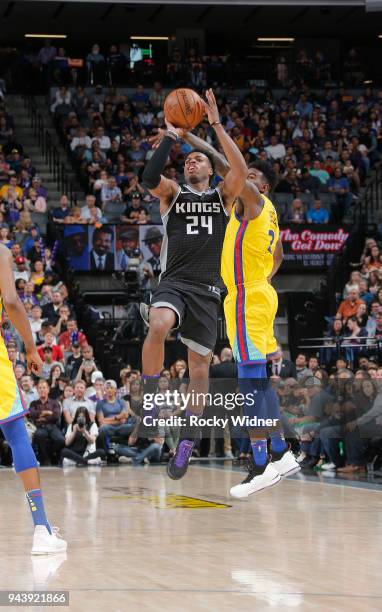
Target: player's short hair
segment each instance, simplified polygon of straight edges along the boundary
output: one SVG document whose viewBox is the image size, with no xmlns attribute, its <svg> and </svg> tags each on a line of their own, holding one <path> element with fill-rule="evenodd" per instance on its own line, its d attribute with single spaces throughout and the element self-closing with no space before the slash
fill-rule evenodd
<svg viewBox="0 0 382 612">
<path fill-rule="evenodd" d="M 248 169 L 254 168 L 260 171 L 263 175 L 266 181 L 269 186 L 269 192 L 272 193 L 276 187 L 278 182 L 278 176 L 269 163 L 260 159 L 249 164 Z"/>
<path fill-rule="evenodd" d="M 194 149 L 188 153 L 185 158 L 186 159 L 188 158 L 191 153 L 199 153 L 203 155 L 208 158 L 209 161 L 214 175 L 215 173 L 215 167 L 213 158 L 211 154 L 207 152 L 203 151 L 199 149 Z"/>
</svg>

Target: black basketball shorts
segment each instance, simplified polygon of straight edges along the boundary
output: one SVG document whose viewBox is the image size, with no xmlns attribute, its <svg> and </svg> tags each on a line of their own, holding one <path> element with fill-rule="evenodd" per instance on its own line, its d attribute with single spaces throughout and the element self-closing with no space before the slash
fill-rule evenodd
<svg viewBox="0 0 382 612">
<path fill-rule="evenodd" d="M 153 294 L 150 306 L 155 308 L 166 307 L 172 309 L 177 317 L 177 328 L 180 333 L 180 339 L 190 349 L 203 356 L 214 350 L 217 336 L 217 325 L 220 300 L 220 292 L 218 288 L 211 286 L 190 283 L 185 281 L 175 281 L 171 279 L 162 279 Z"/>
</svg>

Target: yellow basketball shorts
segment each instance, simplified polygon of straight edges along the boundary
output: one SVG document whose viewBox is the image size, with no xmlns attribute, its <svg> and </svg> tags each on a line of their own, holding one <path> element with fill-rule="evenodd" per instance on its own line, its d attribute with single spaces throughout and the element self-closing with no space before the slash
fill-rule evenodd
<svg viewBox="0 0 382 612">
<path fill-rule="evenodd" d="M 277 344 L 274 334 L 274 323 L 278 306 L 278 297 L 274 288 L 266 281 L 259 281 L 248 286 L 240 285 L 229 292 L 224 302 L 224 309 L 228 336 L 235 360 L 241 364 L 259 364 L 266 363 L 268 357 L 276 352 Z"/>
<path fill-rule="evenodd" d="M 12 363 L 10 362 L 6 348 L 1 338 L 0 339 L 0 382 L 1 386 L 0 401 L 0 424 L 11 421 L 24 415 L 28 412 L 21 392 L 16 381 L 13 369 Z"/>
</svg>

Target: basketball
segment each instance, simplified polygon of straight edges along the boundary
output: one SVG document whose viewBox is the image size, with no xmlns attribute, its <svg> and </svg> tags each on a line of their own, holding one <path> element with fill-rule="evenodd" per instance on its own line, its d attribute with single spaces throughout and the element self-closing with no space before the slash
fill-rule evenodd
<svg viewBox="0 0 382 612">
<path fill-rule="evenodd" d="M 196 127 L 202 120 L 205 113 L 203 104 L 199 95 L 193 90 L 185 88 L 180 88 L 175 90 L 174 90 L 166 97 L 164 105 L 164 111 L 166 119 L 176 127 L 190 129 Z"/>
</svg>

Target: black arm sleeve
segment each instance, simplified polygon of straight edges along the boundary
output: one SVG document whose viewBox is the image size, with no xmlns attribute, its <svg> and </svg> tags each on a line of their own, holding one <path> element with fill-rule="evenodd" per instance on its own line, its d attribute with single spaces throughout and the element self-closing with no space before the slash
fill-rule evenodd
<svg viewBox="0 0 382 612">
<path fill-rule="evenodd" d="M 174 139 L 170 136 L 165 136 L 146 166 L 142 176 L 142 182 L 144 186 L 149 189 L 155 189 L 159 184 L 161 179 L 161 175 L 164 168 L 173 144 L 174 144 Z"/>
</svg>

